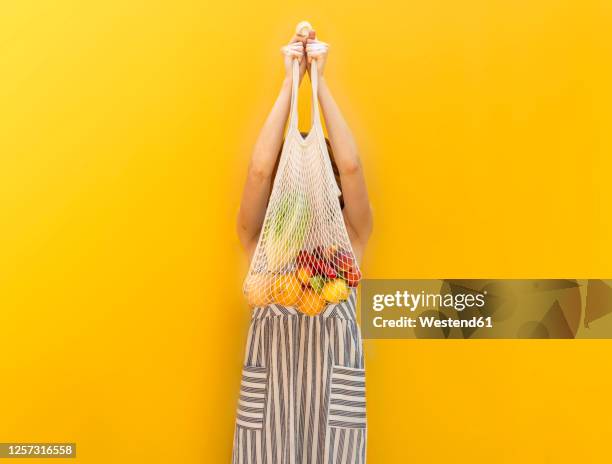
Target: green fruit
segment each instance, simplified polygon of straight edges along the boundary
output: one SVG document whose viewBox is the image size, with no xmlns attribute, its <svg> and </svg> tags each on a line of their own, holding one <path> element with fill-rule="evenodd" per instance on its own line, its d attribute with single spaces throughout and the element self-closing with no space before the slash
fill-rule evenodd
<svg viewBox="0 0 612 464">
<path fill-rule="evenodd" d="M 288 192 L 272 206 L 272 212 L 266 218 L 262 232 L 268 271 L 277 271 L 281 270 L 294 260 L 302 248 L 309 227 L 311 216 L 308 198 L 303 192 Z"/>
<path fill-rule="evenodd" d="M 320 293 L 323 288 L 325 284 L 325 280 L 322 276 L 316 275 L 310 278 L 310 287 L 318 293 Z"/>
</svg>

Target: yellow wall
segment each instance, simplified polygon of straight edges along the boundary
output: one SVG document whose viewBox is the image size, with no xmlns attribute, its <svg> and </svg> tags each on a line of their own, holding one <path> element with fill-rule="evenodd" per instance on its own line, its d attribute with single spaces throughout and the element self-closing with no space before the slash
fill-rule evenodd
<svg viewBox="0 0 612 464">
<path fill-rule="evenodd" d="M 246 265 L 234 233 L 234 217 L 250 148 L 283 76 L 278 49 L 300 19 L 309 19 L 332 46 L 327 77 L 360 141 L 375 211 L 375 233 L 363 265 L 367 277 L 439 278 L 444 277 L 612 277 L 611 90 L 611 8 L 596 0 L 369 2 L 355 1 L 261 2 L 26 0 L 2 3 L 0 24 L 0 441 L 76 441 L 82 463 L 229 463 L 239 373 L 249 313 L 239 292 Z M 369 458 L 371 463 L 608 462 L 612 382 L 607 372 L 612 345 L 605 341 L 366 341 L 369 402 Z"/>
</svg>

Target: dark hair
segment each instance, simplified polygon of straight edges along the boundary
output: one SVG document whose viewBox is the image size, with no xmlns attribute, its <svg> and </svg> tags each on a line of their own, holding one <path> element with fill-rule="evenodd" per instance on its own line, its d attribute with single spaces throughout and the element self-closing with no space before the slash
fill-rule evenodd
<svg viewBox="0 0 612 464">
<path fill-rule="evenodd" d="M 342 210 L 344 207 L 344 202 L 342 192 L 342 188 L 340 179 L 340 175 L 338 167 L 335 161 L 331 145 L 329 139 L 325 138 L 328 153 L 329 153 L 331 163 L 334 175 L 337 185 L 340 190 L 341 194 L 339 198 L 340 205 Z M 280 158 L 280 152 L 277 158 L 273 173 L 272 179 L 274 180 L 277 170 Z M 301 132 L 301 136 L 305 137 L 309 134 Z M 281 153 L 282 151 L 282 145 L 281 147 Z"/>
</svg>

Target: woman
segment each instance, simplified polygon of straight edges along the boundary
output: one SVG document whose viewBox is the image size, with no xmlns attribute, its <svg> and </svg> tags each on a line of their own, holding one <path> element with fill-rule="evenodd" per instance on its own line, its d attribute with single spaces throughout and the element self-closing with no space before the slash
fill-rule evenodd
<svg viewBox="0 0 612 464">
<path fill-rule="evenodd" d="M 365 463 L 366 437 L 364 364 L 361 336 L 355 318 L 355 292 L 347 302 L 327 307 L 323 312 L 313 317 L 300 313 L 293 308 L 274 305 L 255 309 L 248 337 L 234 439 L 233 463 L 306 464 Z M 237 223 L 238 236 L 249 256 L 253 255 L 261 231 L 283 141 L 284 128 L 290 111 L 293 60 L 299 60 L 299 79 L 311 71 L 311 63 L 317 60 L 318 97 L 329 135 L 328 147 L 341 195 L 342 213 L 354 253 L 360 261 L 372 229 L 372 216 L 364 177 L 355 141 L 325 81 L 324 72 L 328 54 L 327 44 L 318 41 L 312 30 L 306 38 L 295 36 L 283 50 L 286 75 L 280 92 L 256 142 L 250 163 Z"/>
</svg>

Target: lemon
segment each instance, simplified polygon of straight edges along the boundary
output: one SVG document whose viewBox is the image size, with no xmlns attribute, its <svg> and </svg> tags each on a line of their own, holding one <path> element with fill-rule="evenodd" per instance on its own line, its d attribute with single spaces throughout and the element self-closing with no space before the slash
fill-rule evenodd
<svg viewBox="0 0 612 464">
<path fill-rule="evenodd" d="M 342 279 L 338 278 L 328 282 L 325 284 L 321 292 L 322 297 L 326 300 L 332 303 L 338 303 L 348 298 L 350 290 L 346 282 Z"/>
</svg>

